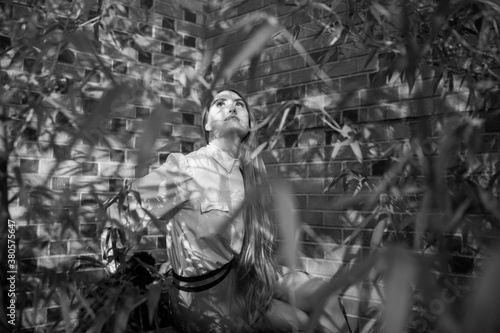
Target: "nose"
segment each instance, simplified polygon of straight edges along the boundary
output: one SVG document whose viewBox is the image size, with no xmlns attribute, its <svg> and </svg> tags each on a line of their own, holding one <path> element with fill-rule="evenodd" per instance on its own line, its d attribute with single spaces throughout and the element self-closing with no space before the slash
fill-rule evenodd
<svg viewBox="0 0 500 333">
<path fill-rule="evenodd" d="M 231 103 L 229 106 L 228 111 L 230 114 L 236 114 L 236 112 L 235 103 Z"/>
</svg>

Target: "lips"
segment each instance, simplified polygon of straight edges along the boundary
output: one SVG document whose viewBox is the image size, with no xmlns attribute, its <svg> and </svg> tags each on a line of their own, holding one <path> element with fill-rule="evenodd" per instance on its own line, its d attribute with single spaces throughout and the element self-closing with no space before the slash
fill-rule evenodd
<svg viewBox="0 0 500 333">
<path fill-rule="evenodd" d="M 226 118 L 225 117 L 225 121 L 227 121 L 233 119 L 240 121 L 240 119 L 236 116 L 230 116 Z"/>
</svg>

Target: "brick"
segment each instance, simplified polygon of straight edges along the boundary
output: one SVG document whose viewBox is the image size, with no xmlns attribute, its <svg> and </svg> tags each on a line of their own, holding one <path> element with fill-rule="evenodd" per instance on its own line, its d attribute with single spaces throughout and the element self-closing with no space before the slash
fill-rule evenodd
<svg viewBox="0 0 500 333">
<path fill-rule="evenodd" d="M 124 164 L 113 162 L 108 163 L 102 162 L 104 163 L 100 163 L 100 175 L 104 177 L 114 177 L 131 178 L 135 178 L 135 170 L 134 165 L 128 164 Z"/>
<path fill-rule="evenodd" d="M 286 163 L 290 163 L 291 158 L 291 154 L 289 149 L 282 149 L 278 150 L 266 150 L 262 152 L 262 157 L 265 164 Z"/>
<path fill-rule="evenodd" d="M 328 76 L 330 77 L 334 77 L 347 75 L 356 73 L 357 71 L 357 64 L 356 59 L 350 59 L 346 60 L 341 60 L 335 63 L 330 63 L 325 65 L 323 69 Z"/>
<path fill-rule="evenodd" d="M 201 139 L 201 131 L 199 127 L 197 126 L 180 125 L 176 125 L 174 126 L 173 127 L 172 136 L 177 137 L 189 138 L 196 139 Z"/>
<path fill-rule="evenodd" d="M 323 248 L 320 244 L 308 243 L 300 243 L 299 246 L 300 252 L 300 256 L 304 256 L 309 258 L 318 259 L 325 259 L 325 252 Z"/>
<path fill-rule="evenodd" d="M 58 257 L 54 256 L 41 258 L 38 259 L 38 266 L 41 268 L 50 269 L 54 269 L 60 272 L 69 270 L 69 269 L 74 262 L 75 262 L 76 258 L 75 256 L 69 256 L 65 255 L 67 256 Z"/>
<path fill-rule="evenodd" d="M 160 27 L 154 25 L 153 30 L 153 38 L 154 38 L 160 41 L 177 44 L 181 41 L 182 36 L 176 32 L 168 29 L 164 29 Z"/>
<path fill-rule="evenodd" d="M 98 235 L 97 234 L 97 224 L 80 224 L 80 234 L 82 238 L 91 238 L 95 239 Z"/>
<path fill-rule="evenodd" d="M 21 327 L 30 327 L 40 325 L 45 323 L 46 322 L 45 311 L 36 310 L 32 309 L 24 309 L 22 318 L 21 323 Z"/>
<path fill-rule="evenodd" d="M 276 101 L 279 102 L 299 99 L 305 95 L 305 86 L 301 85 L 302 86 L 297 86 L 285 88 L 278 89 L 276 93 Z"/>
<path fill-rule="evenodd" d="M 307 165 L 305 164 L 297 164 L 283 165 L 281 164 L 282 168 L 283 166 L 285 170 L 284 175 L 289 178 L 305 178 L 307 175 Z"/>
<path fill-rule="evenodd" d="M 182 66 L 182 60 L 174 57 L 168 56 L 161 54 L 153 54 L 153 65 L 158 66 L 162 68 L 162 80 L 167 81 L 171 81 L 165 78 L 167 78 L 171 75 L 172 75 L 171 71 L 175 70 L 180 67 Z M 165 77 L 164 73 L 168 73 Z"/>
<path fill-rule="evenodd" d="M 161 53 L 166 55 L 173 56 L 174 54 L 174 45 L 167 43 L 161 43 Z"/>
<path fill-rule="evenodd" d="M 37 239 L 37 226 L 35 225 L 28 225 L 26 226 L 18 226 L 16 232 L 16 238 L 17 238 L 21 241 L 26 241 L 33 240 Z"/>
<path fill-rule="evenodd" d="M 304 163 L 309 162 L 307 163 L 314 162 L 323 162 L 325 154 L 324 152 L 324 148 L 312 148 L 314 149 L 306 148 L 294 148 L 296 149 L 292 149 L 292 163 Z"/>
<path fill-rule="evenodd" d="M 262 61 L 264 62 L 269 61 L 279 60 L 283 58 L 287 57 L 291 55 L 291 46 L 288 44 L 285 44 L 276 46 L 272 47 L 269 47 L 264 50 Z"/>
<path fill-rule="evenodd" d="M 179 33 L 186 34 L 191 36 L 198 37 L 203 39 L 205 36 L 205 30 L 203 26 L 201 25 L 190 23 L 191 22 L 178 21 L 177 24 L 177 30 Z"/>
<path fill-rule="evenodd" d="M 39 171 L 39 161 L 37 160 L 20 159 L 20 171 L 23 173 L 38 173 Z"/>
<path fill-rule="evenodd" d="M 182 153 L 189 153 L 194 151 L 194 147 L 193 142 L 183 141 L 181 141 L 181 149 L 180 149 Z"/>
<path fill-rule="evenodd" d="M 18 271 L 23 274 L 30 274 L 35 273 L 38 267 L 38 263 L 37 259 L 23 259 L 18 262 Z"/>
<path fill-rule="evenodd" d="M 179 95 L 180 93 L 181 88 L 177 85 L 173 84 L 169 82 L 159 81 L 153 81 L 150 85 L 151 89 L 155 91 L 161 92 L 161 94 L 172 95 Z M 160 100 L 170 111 L 173 107 L 173 102 L 172 98 L 168 97 L 161 96 Z"/>
<path fill-rule="evenodd" d="M 314 274 L 326 276 L 331 276 L 335 274 L 340 268 L 342 263 L 338 263 L 330 261 L 325 260 L 313 259 L 309 259 L 307 260 L 306 261 L 306 271 L 310 273 L 310 274 Z"/>
<path fill-rule="evenodd" d="M 307 242 L 311 242 L 329 244 L 341 244 L 343 237 L 342 230 L 337 228 L 333 228 L 313 226 L 312 229 L 312 234 L 304 233 L 303 241 Z"/>
<path fill-rule="evenodd" d="M 262 78 L 262 88 L 263 90 L 267 90 L 273 88 L 277 88 L 281 87 L 288 86 L 291 84 L 291 74 L 289 73 L 282 73 L 278 75 L 272 75 Z"/>
<path fill-rule="evenodd" d="M 351 76 L 343 78 L 340 80 L 342 89 L 342 91 L 349 91 L 355 89 L 363 89 L 368 87 L 368 75 L 364 74 L 360 74 L 360 75 Z"/>
<path fill-rule="evenodd" d="M 307 195 L 293 195 L 292 198 L 294 205 L 296 209 L 301 209 L 303 210 L 307 208 Z"/>
<path fill-rule="evenodd" d="M 70 178 L 68 177 L 52 177 L 52 189 L 55 190 L 68 190 L 70 185 Z"/>
<path fill-rule="evenodd" d="M 325 141 L 325 132 L 323 131 L 319 131 L 315 130 L 317 131 L 304 131 L 300 137 L 298 143 L 298 147 L 314 147 L 322 145 L 324 145 Z"/>
<path fill-rule="evenodd" d="M 306 65 L 305 60 L 300 56 L 295 56 L 264 64 L 266 65 L 270 65 L 271 70 L 266 74 L 270 74 L 270 75 L 279 73 L 292 71 L 304 68 Z M 257 75 L 263 75 L 258 72 Z"/>
<path fill-rule="evenodd" d="M 305 210 L 300 212 L 300 218 L 302 222 L 307 224 L 310 225 L 319 225 L 321 226 L 323 222 L 323 212 L 317 211 L 316 211 Z"/>
<path fill-rule="evenodd" d="M 138 250 L 152 250 L 157 248 L 157 238 L 159 237 L 151 236 L 143 236 L 138 244 L 136 245 Z"/>
<path fill-rule="evenodd" d="M 46 256 L 49 254 L 48 249 L 48 241 L 30 241 L 28 242 L 19 242 L 18 247 L 18 259 L 35 258 L 42 256 Z"/>
<path fill-rule="evenodd" d="M 365 89 L 360 91 L 361 102 L 363 105 L 374 104 L 398 101 L 400 97 L 399 92 L 397 87 L 381 87 L 383 88 Z"/>
<path fill-rule="evenodd" d="M 69 254 L 79 254 L 77 255 L 86 254 L 84 253 L 89 254 L 100 253 L 100 240 L 95 239 L 93 240 L 74 240 L 69 242 Z"/>
<path fill-rule="evenodd" d="M 51 242 L 49 245 L 49 251 L 50 255 L 66 255 L 68 251 L 68 243 L 64 241 L 60 241 L 62 242 Z"/>
<path fill-rule="evenodd" d="M 338 49 L 335 47 L 332 48 L 310 52 L 309 51 L 309 55 L 315 63 L 321 65 L 321 64 L 332 63 L 338 60 Z"/>
<path fill-rule="evenodd" d="M 362 56 L 358 58 L 357 59 L 357 67 L 359 72 L 367 71 L 371 71 L 378 70 L 379 68 L 379 57 L 375 56 L 367 63 L 368 59 L 369 61 L 369 56 Z"/>
<path fill-rule="evenodd" d="M 308 209 L 313 210 L 324 210 L 326 205 L 326 196 L 324 195 L 309 195 L 308 198 Z M 321 221 L 320 225 L 322 223 Z"/>
<path fill-rule="evenodd" d="M 180 9 L 177 8 L 177 6 L 173 6 L 159 1 L 155 1 L 155 5 L 153 10 L 158 13 L 163 15 L 167 15 L 178 18 L 182 18 Z"/>
<path fill-rule="evenodd" d="M 294 193 L 301 194 L 309 194 L 313 193 L 318 194 L 322 193 L 324 189 L 324 181 L 321 179 L 292 179 L 291 182 L 293 187 Z"/>
</svg>

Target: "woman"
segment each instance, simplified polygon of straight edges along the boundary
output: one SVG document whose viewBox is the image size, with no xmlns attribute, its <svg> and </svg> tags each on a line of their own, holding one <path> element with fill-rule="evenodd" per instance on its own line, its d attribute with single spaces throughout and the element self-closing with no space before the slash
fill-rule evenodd
<svg viewBox="0 0 500 333">
<path fill-rule="evenodd" d="M 174 276 L 174 287 L 170 295 L 175 328 L 183 332 L 242 332 L 259 330 L 276 332 L 302 329 L 306 326 L 308 317 L 306 313 L 312 306 L 308 297 L 320 282 L 302 273 L 293 272 L 284 276 L 274 256 L 273 217 L 271 211 L 271 193 L 261 157 L 249 158 L 255 147 L 255 132 L 251 131 L 254 119 L 246 101 L 237 91 L 223 90 L 213 96 L 207 105 L 202 120 L 208 145 L 188 155 L 171 154 L 163 165 L 146 176 L 133 182 L 131 189 L 140 193 L 143 207 L 157 218 L 166 217 L 169 221 L 167 228 L 167 250 Z M 298 300 L 299 309 L 289 304 L 287 298 L 289 288 L 293 289 Z M 244 195 L 258 189 L 257 195 Z M 148 214 L 142 211 L 140 215 L 147 219 Z"/>
</svg>

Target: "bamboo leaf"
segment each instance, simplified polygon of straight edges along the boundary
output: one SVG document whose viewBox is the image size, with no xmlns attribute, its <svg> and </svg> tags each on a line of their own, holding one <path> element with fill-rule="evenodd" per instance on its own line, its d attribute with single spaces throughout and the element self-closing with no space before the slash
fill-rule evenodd
<svg viewBox="0 0 500 333">
<path fill-rule="evenodd" d="M 149 322 L 152 323 L 153 319 L 158 307 L 158 303 L 160 299 L 161 293 L 161 287 L 158 281 L 155 281 L 149 285 L 149 288 L 147 296 L 147 302 L 149 318 Z"/>
<path fill-rule="evenodd" d="M 221 79 L 225 79 L 231 77 L 235 70 L 246 60 L 260 53 L 270 38 L 278 32 L 280 28 L 275 18 L 267 17 L 263 22 L 257 23 L 255 20 L 247 22 L 255 27 L 252 32 L 244 34 L 239 33 L 235 35 L 232 46 L 225 49 L 219 69 L 215 78 L 212 84 L 212 87 L 216 86 Z M 245 40 L 247 36 L 249 38 L 243 44 L 239 43 L 241 40 Z"/>
<path fill-rule="evenodd" d="M 380 257 L 376 255 L 369 258 L 366 262 L 356 265 L 351 269 L 340 275 L 334 277 L 315 292 L 311 299 L 317 300 L 310 315 L 308 324 L 306 329 L 306 333 L 313 333 L 324 310 L 327 299 L 340 289 L 363 279 L 370 271 L 379 258 Z"/>
<path fill-rule="evenodd" d="M 140 173 L 146 171 L 148 163 L 153 152 L 153 148 L 162 128 L 168 109 L 167 111 L 163 104 L 158 104 L 153 110 L 150 116 L 144 124 L 143 129 L 143 133 L 139 141 L 138 152 L 139 150 L 138 163 L 138 169 Z M 137 176 L 141 176 L 140 174 Z"/>
<path fill-rule="evenodd" d="M 366 69 L 369 64 L 377 53 L 378 49 L 376 48 L 372 48 L 372 49 L 369 54 L 367 59 L 364 64 L 363 69 Z"/>
<path fill-rule="evenodd" d="M 294 270 L 298 263 L 298 256 L 297 247 L 299 231 L 299 222 L 295 210 L 295 206 L 290 192 L 284 184 L 280 184 L 273 189 L 276 191 L 276 208 L 278 224 L 284 243 L 284 247 L 283 252 L 287 266 Z"/>
<path fill-rule="evenodd" d="M 415 276 L 415 264 L 410 256 L 402 251 L 393 251 L 388 259 L 389 263 L 389 270 L 387 274 L 385 286 L 386 294 L 386 300 L 384 308 L 384 324 L 385 322 L 384 332 L 389 333 L 399 333 L 404 331 L 411 306 L 411 292 L 410 287 L 413 283 Z"/>
<path fill-rule="evenodd" d="M 292 40 L 292 44 L 297 40 L 301 30 L 300 24 L 299 26 L 298 24 L 294 26 L 292 33 L 293 38 Z"/>
<path fill-rule="evenodd" d="M 342 142 L 338 141 L 334 143 L 334 148 L 331 155 L 331 159 L 335 159 L 335 158 L 338 154 L 341 148 L 346 145 L 346 142 Z"/>
<path fill-rule="evenodd" d="M 373 231 L 370 243 L 370 252 L 373 253 L 377 250 L 382 242 L 383 237 L 386 226 L 387 220 L 387 213 L 381 213 L 378 217 L 378 222 Z"/>
<path fill-rule="evenodd" d="M 358 141 L 354 141 L 350 143 L 350 146 L 358 161 L 358 162 L 362 163 L 363 159 L 363 158 L 360 146 Z"/>
<path fill-rule="evenodd" d="M 329 185 L 324 189 L 322 193 L 324 194 L 328 192 L 338 181 L 346 177 L 348 173 L 348 171 L 347 169 L 343 169 L 340 173 L 340 174 L 333 178 Z"/>
<path fill-rule="evenodd" d="M 343 241 L 342 245 L 344 246 L 348 244 L 359 235 L 359 234 L 374 218 L 379 212 L 379 208 L 376 208 L 374 212 L 373 212 L 361 222 L 351 234 Z"/>
<path fill-rule="evenodd" d="M 127 324 L 131 313 L 134 308 L 135 303 L 135 299 L 138 293 L 137 289 L 133 288 L 127 288 L 122 294 L 118 303 L 117 304 L 117 309 L 114 324 L 114 333 L 122 333 L 126 331 Z"/>
<path fill-rule="evenodd" d="M 485 274 L 481 278 L 481 283 L 476 284 L 477 288 L 473 291 L 469 302 L 465 302 L 464 307 L 464 312 L 463 327 L 465 333 L 486 332 L 498 332 L 498 310 L 500 307 L 500 284 L 497 282 L 500 281 L 500 250 L 498 247 L 491 251 Z"/>
<path fill-rule="evenodd" d="M 268 143 L 269 142 L 265 142 L 261 144 L 260 144 L 252 153 L 250 157 L 251 161 L 252 160 L 262 152 L 266 147 Z"/>
<path fill-rule="evenodd" d="M 71 333 L 72 332 L 70 328 L 71 319 L 70 316 L 69 311 L 70 307 L 70 303 L 68 295 L 64 285 L 63 286 L 59 286 L 58 291 L 60 303 L 61 307 L 60 307 L 63 320 L 64 320 L 64 324 L 65 330 L 67 333 Z"/>
<path fill-rule="evenodd" d="M 443 77 L 443 73 L 440 73 L 437 78 L 434 84 L 433 91 L 434 94 L 436 94 L 440 83 L 444 76 Z"/>
</svg>

